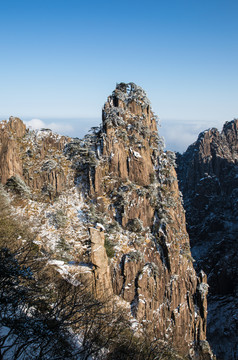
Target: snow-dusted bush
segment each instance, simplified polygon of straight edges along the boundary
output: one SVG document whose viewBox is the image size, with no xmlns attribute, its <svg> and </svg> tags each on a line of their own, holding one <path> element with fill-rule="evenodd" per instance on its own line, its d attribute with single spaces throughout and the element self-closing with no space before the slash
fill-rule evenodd
<svg viewBox="0 0 238 360">
<path fill-rule="evenodd" d="M 139 233 L 143 231 L 144 229 L 143 224 L 141 220 L 137 218 L 133 219 L 132 219 L 128 221 L 127 226 L 128 230 L 134 232 Z"/>
<path fill-rule="evenodd" d="M 20 177 L 16 175 L 17 176 L 13 176 L 7 180 L 6 184 L 6 188 L 10 189 L 11 190 L 17 194 L 23 196 L 30 196 L 31 192 L 30 189 Z"/>
<path fill-rule="evenodd" d="M 144 257 L 142 253 L 140 251 L 136 250 L 137 251 L 132 251 L 127 254 L 126 255 L 126 256 L 129 261 L 133 261 L 140 262 L 144 261 Z"/>
</svg>

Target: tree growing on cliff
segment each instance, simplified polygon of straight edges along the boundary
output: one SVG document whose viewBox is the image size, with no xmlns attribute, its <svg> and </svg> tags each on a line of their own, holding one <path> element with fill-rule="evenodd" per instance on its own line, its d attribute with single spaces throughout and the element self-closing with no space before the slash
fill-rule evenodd
<svg viewBox="0 0 238 360">
<path fill-rule="evenodd" d="M 119 308 L 115 303 L 110 303 L 96 299 L 93 296 L 83 284 L 75 286 L 63 279 L 53 267 L 48 265 L 45 257 L 33 242 L 35 236 L 28 230 L 29 226 L 22 221 L 20 222 L 12 216 L 7 194 L 0 186 L 0 320 L 0 360 L 32 359 L 73 360 L 94 358 L 98 360 L 128 359 L 135 360 L 172 359 L 158 342 L 148 342 L 146 334 L 139 336 L 134 334 L 124 310 Z"/>
</svg>

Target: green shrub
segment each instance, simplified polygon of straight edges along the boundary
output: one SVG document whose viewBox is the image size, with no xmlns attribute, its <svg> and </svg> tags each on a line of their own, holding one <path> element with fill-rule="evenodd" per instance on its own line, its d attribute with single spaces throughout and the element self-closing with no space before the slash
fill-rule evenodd
<svg viewBox="0 0 238 360">
<path fill-rule="evenodd" d="M 105 247 L 107 255 L 109 258 L 113 258 L 115 254 L 115 249 L 114 251 L 115 244 L 113 244 L 106 236 L 105 238 L 104 247 Z"/>
</svg>

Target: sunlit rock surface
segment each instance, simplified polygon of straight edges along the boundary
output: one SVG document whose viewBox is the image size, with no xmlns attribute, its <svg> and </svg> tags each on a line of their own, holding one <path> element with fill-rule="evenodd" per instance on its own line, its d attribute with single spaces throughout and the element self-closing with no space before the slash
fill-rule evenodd
<svg viewBox="0 0 238 360">
<path fill-rule="evenodd" d="M 207 291 L 206 275 L 202 272 L 197 276 L 193 266 L 189 238 L 186 230 L 185 217 L 174 166 L 175 160 L 174 153 L 163 151 L 163 142 L 157 131 L 157 118 L 151 109 L 150 103 L 143 89 L 132 83 L 126 84 L 120 83 L 108 99 L 103 108 L 102 125 L 94 129 L 83 139 L 72 139 L 57 135 L 46 129 L 37 132 L 26 130 L 20 119 L 1 122 L 0 165 L 2 181 L 12 198 L 12 204 L 17 213 L 26 217 L 36 234 L 35 243 L 43 249 L 50 257 L 49 266 L 54 266 L 62 276 L 73 284 L 87 283 L 98 298 L 107 297 L 116 299 L 132 319 L 134 329 L 139 332 L 142 326 L 148 329 L 148 333 L 169 343 L 182 355 L 190 354 L 193 359 L 211 359 L 212 355 L 206 341 Z M 5 166 L 4 159 L 8 159 L 9 167 Z M 19 188 L 26 190 L 19 194 Z"/>
</svg>

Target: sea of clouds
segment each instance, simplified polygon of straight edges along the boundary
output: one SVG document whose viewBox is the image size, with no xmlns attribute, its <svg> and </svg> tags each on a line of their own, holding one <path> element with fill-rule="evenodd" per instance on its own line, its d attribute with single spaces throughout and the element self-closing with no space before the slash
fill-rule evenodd
<svg viewBox="0 0 238 360">
<path fill-rule="evenodd" d="M 212 127 L 217 127 L 220 131 L 223 123 L 212 121 L 198 121 L 162 119 L 160 123 L 162 123 L 158 130 L 160 135 L 164 137 L 167 151 L 168 150 L 176 151 L 181 153 L 185 151 L 189 145 L 196 141 L 199 133 Z M 81 138 L 94 126 L 99 126 L 101 122 L 100 118 L 90 118 L 68 119 L 55 119 L 51 120 L 34 118 L 24 122 L 28 127 L 33 130 L 44 128 L 48 128 L 57 133 L 68 136 Z"/>
</svg>

